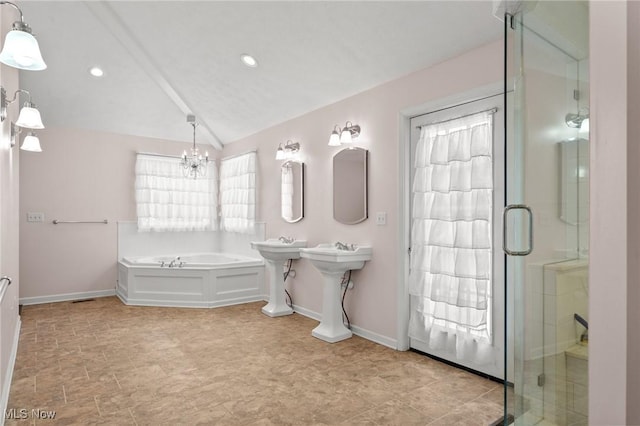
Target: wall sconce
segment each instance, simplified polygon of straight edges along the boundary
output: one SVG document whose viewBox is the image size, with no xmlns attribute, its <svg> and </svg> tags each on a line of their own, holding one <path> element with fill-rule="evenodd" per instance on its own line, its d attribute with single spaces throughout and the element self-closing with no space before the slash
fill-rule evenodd
<svg viewBox="0 0 640 426">
<path fill-rule="evenodd" d="M 20 149 L 25 151 L 38 152 L 43 152 L 40 145 L 39 140 L 34 131 L 31 131 L 24 139 Z M 12 149 L 15 146 L 17 137 L 23 131 L 15 123 L 11 122 L 10 145 Z"/>
<path fill-rule="evenodd" d="M 7 33 L 2 51 L 0 53 L 0 62 L 12 67 L 25 70 L 32 70 L 36 71 L 46 69 L 47 67 L 42 57 L 37 40 L 32 34 L 31 28 L 25 23 L 22 11 L 16 4 L 8 1 L 0 1 L 0 4 L 7 4 L 13 6 L 20 14 L 20 21 L 14 22 L 11 30 Z"/>
<path fill-rule="evenodd" d="M 19 93 L 24 93 L 28 95 L 28 101 L 24 103 L 23 107 L 20 111 L 19 116 L 15 124 L 20 127 L 34 129 L 43 129 L 44 127 L 39 111 L 36 109 L 36 105 L 31 102 L 31 97 L 28 91 L 21 89 L 17 90 L 11 100 L 8 100 L 6 96 L 6 92 L 4 88 L 0 87 L 0 122 L 5 120 L 7 113 L 7 106 L 15 101 Z"/>
<path fill-rule="evenodd" d="M 339 146 L 343 144 L 349 144 L 353 143 L 353 138 L 360 136 L 361 129 L 359 125 L 355 125 L 351 122 L 347 121 L 344 128 L 343 127 L 341 131 L 339 125 L 335 125 L 330 137 L 328 145 L 331 146 Z"/>
<path fill-rule="evenodd" d="M 36 135 L 34 131 L 31 131 L 24 139 L 20 149 L 25 151 L 38 152 L 42 152 L 41 145 L 40 147 L 39 139 Z"/>
<path fill-rule="evenodd" d="M 288 140 L 283 147 L 281 142 L 277 149 L 276 156 L 276 160 L 284 160 L 291 159 L 300 149 L 300 142 L 295 142 Z"/>
</svg>

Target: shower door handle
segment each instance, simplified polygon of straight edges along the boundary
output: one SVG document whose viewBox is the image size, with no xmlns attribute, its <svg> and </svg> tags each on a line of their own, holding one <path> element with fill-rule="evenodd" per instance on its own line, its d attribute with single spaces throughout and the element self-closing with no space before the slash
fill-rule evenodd
<svg viewBox="0 0 640 426">
<path fill-rule="evenodd" d="M 527 256 L 533 251 L 533 214 L 531 209 L 529 206 L 522 204 L 513 204 L 505 207 L 503 211 L 503 239 L 502 243 L 504 252 L 508 255 L 513 256 Z M 527 213 L 528 223 L 528 247 L 523 250 L 513 250 L 509 249 L 507 241 L 507 220 L 509 212 L 516 210 L 522 210 Z"/>
</svg>

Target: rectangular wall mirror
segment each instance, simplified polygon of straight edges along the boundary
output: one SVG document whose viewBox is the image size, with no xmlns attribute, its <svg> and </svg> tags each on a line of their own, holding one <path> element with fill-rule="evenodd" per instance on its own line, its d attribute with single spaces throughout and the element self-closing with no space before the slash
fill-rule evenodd
<svg viewBox="0 0 640 426">
<path fill-rule="evenodd" d="M 347 148 L 337 153 L 333 159 L 333 205 L 334 219 L 339 222 L 345 224 L 357 224 L 368 218 L 368 202 L 367 198 L 368 184 L 368 151 L 361 148 Z"/>
<path fill-rule="evenodd" d="M 281 167 L 281 218 L 287 222 L 292 223 L 300 221 L 304 216 L 304 163 L 296 161 L 287 161 Z"/>
</svg>

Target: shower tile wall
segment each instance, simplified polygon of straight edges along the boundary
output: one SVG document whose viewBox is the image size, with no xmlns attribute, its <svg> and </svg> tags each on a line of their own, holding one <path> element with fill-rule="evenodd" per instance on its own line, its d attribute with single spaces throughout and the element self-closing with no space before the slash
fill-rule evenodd
<svg viewBox="0 0 640 426">
<path fill-rule="evenodd" d="M 527 318 L 544 327 L 533 327 L 526 337 L 524 372 L 526 378 L 523 393 L 527 398 L 523 407 L 528 416 L 524 424 L 533 424 L 543 420 L 550 424 L 561 425 L 587 424 L 587 343 L 580 343 L 580 337 L 585 329 L 575 321 L 573 316 L 576 312 L 588 321 L 588 261 L 583 259 L 550 263 L 529 265 L 527 282 L 536 284 L 526 288 L 527 307 Z"/>
<path fill-rule="evenodd" d="M 586 260 L 572 260 L 544 265 L 543 306 L 543 320 L 544 324 L 543 349 L 544 353 L 543 366 L 544 379 L 543 394 L 544 405 L 543 418 L 558 425 L 587 424 L 586 396 L 587 392 L 587 342 L 579 342 L 585 329 L 574 320 L 575 312 L 588 320 L 588 264 Z"/>
</svg>

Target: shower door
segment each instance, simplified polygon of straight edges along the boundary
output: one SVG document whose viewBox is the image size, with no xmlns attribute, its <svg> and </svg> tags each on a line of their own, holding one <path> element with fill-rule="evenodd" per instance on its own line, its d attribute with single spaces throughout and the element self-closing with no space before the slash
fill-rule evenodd
<svg viewBox="0 0 640 426">
<path fill-rule="evenodd" d="M 506 360 L 514 366 L 513 382 L 505 384 L 505 425 L 512 420 L 518 425 L 568 425 L 587 424 L 587 369 L 588 357 L 586 325 L 588 318 L 588 124 L 589 104 L 588 81 L 588 2 L 535 2 L 533 8 L 507 17 L 509 37 L 513 37 L 513 44 L 505 53 L 506 60 L 514 64 L 513 79 L 515 112 L 513 139 L 507 141 L 507 206 L 503 214 L 504 250 L 507 255 L 507 288 L 513 289 L 514 310 L 506 315 L 508 333 L 514 336 L 514 356 Z"/>
</svg>

